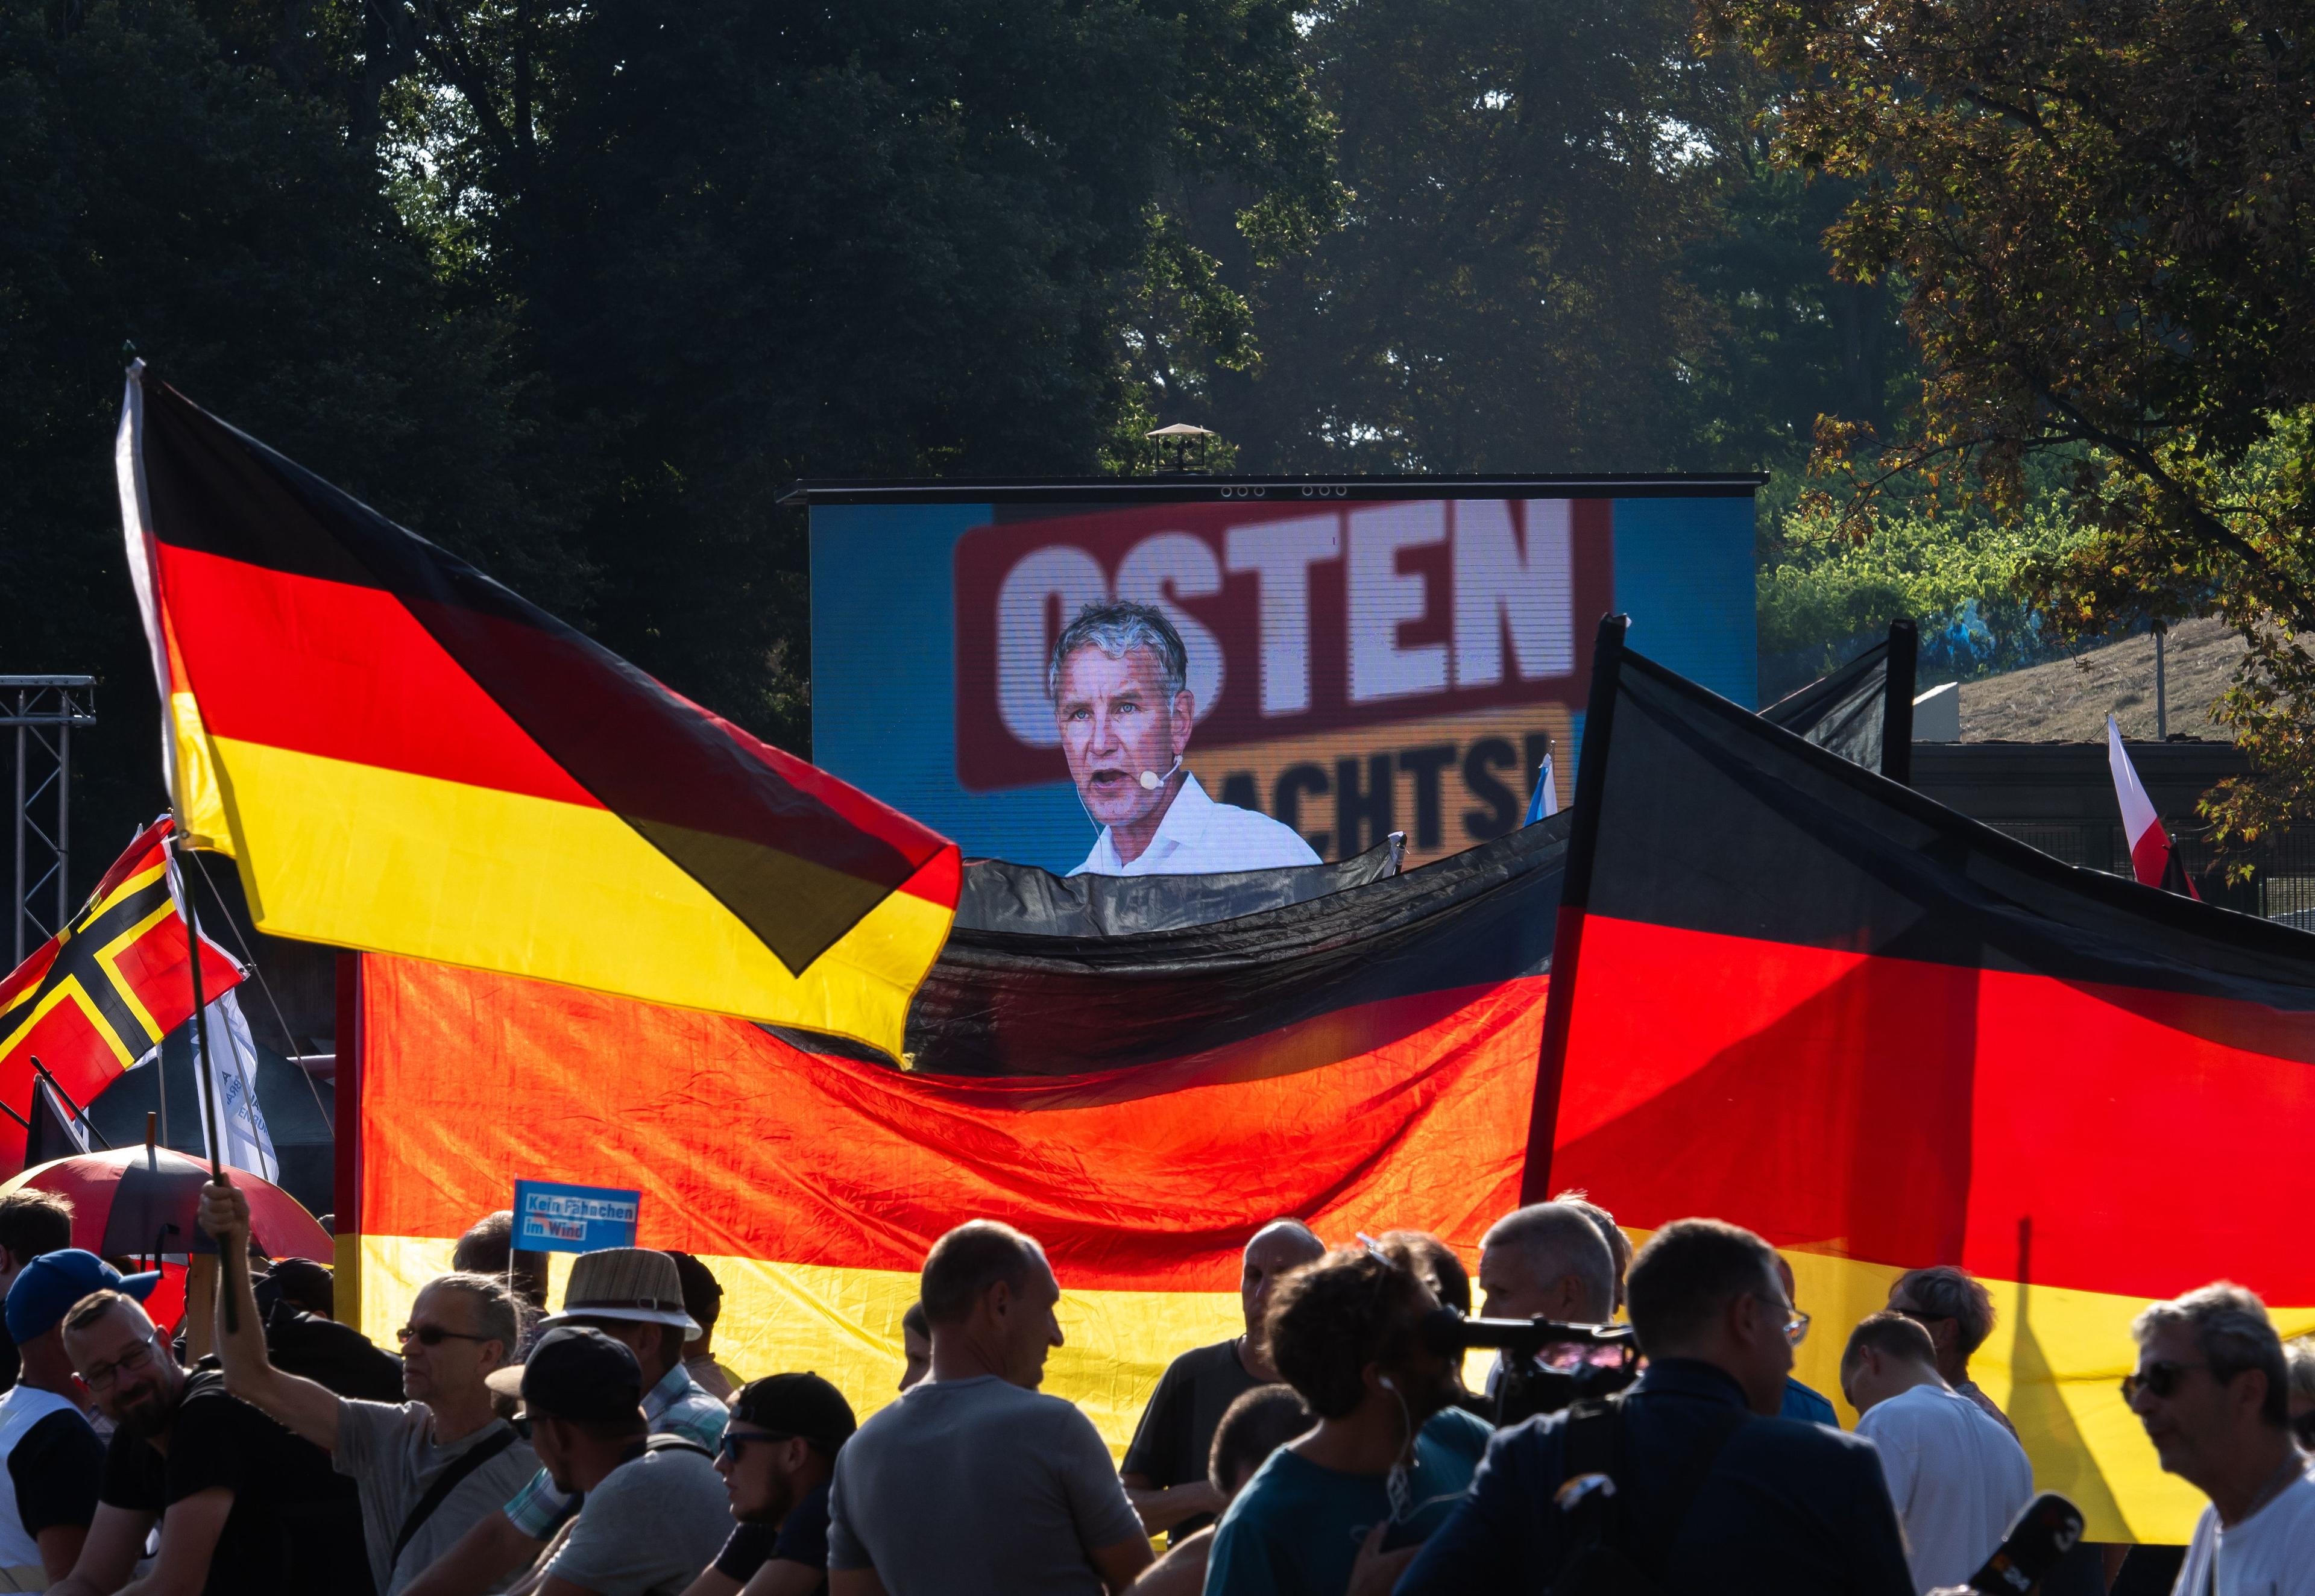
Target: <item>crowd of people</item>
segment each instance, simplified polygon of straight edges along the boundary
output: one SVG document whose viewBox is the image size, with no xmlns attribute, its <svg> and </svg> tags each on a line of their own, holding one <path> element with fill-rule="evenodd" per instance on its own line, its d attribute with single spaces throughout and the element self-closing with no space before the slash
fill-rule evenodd
<svg viewBox="0 0 2315 1596">
<path fill-rule="evenodd" d="M 579 1255 L 552 1313 L 540 1260 L 510 1254 L 508 1215 L 482 1220 L 412 1303 L 395 1358 L 332 1319 L 325 1270 L 253 1257 L 243 1194 L 211 1184 L 200 1217 L 219 1254 L 213 1321 L 170 1340 L 145 1309 L 158 1280 L 70 1246 L 70 1206 L 37 1191 L 0 1197 L 0 1281 L 13 1379 L 0 1404 L 0 1589 L 84 1593 L 305 1592 L 382 1596 L 1357 1596 L 1510 1592 L 1953 1592 L 1990 1558 L 2037 1485 L 2009 1420 L 1968 1375 L 1995 1317 L 1990 1293 L 1958 1268 L 1915 1270 L 1847 1334 L 1837 1370 L 1856 1428 L 1794 1376 L 1794 1350 L 1812 1328 L 1784 1260 L 1751 1231 L 1702 1218 L 1663 1226 L 1635 1253 L 1611 1217 L 1575 1193 L 1507 1214 L 1483 1237 L 1475 1280 L 1486 1317 L 1628 1326 L 1629 1350 L 1601 1361 L 1596 1338 L 1544 1349 L 1569 1370 L 1570 1402 L 1498 1425 L 1498 1388 L 1532 1388 L 1525 1350 L 1468 1386 L 1451 1318 L 1472 1310 L 1474 1276 L 1437 1237 L 1404 1230 L 1333 1247 L 1295 1219 L 1263 1225 L 1244 1246 L 1239 1335 L 1180 1353 L 1162 1375 L 1120 1464 L 1078 1406 L 1039 1388 L 1061 1334 L 1059 1282 L 1035 1239 L 995 1220 L 970 1221 L 934 1243 L 904 1323 L 899 1394 L 862 1423 L 837 1387 L 806 1370 L 740 1382 L 713 1354 L 721 1288 L 688 1255 L 625 1247 Z M 2315 1345 L 2283 1342 L 2256 1295 L 2222 1281 L 2144 1311 L 2124 1394 L 2161 1464 L 2208 1498 L 2191 1543 L 2150 1580 L 2139 1549 L 2079 1547 L 2044 1591 L 2175 1590 L 2181 1596 L 2315 1596 Z"/>
</svg>

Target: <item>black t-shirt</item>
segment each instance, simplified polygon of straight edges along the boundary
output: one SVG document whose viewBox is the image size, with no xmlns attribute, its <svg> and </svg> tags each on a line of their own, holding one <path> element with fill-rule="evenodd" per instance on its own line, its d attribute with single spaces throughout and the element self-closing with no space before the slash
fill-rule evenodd
<svg viewBox="0 0 2315 1596">
<path fill-rule="evenodd" d="M 1175 1358 L 1162 1376 L 1125 1454 L 1120 1472 L 1143 1475 L 1156 1486 L 1167 1487 L 1206 1480 L 1213 1437 L 1224 1413 L 1237 1397 L 1264 1383 L 1246 1372 L 1238 1357 L 1237 1338 L 1193 1351 Z M 1181 1523 L 1172 1530 L 1169 1544 L 1184 1539 L 1214 1521 L 1202 1515 Z"/>
<path fill-rule="evenodd" d="M 169 1506 L 207 1489 L 222 1486 L 234 1491 L 234 1502 L 213 1556 L 204 1590 L 208 1596 L 267 1592 L 326 1596 L 372 1591 L 355 1481 L 335 1473 L 328 1455 L 226 1390 L 223 1374 L 205 1362 L 187 1375 L 182 1398 L 172 1422 L 166 1457 L 125 1429 L 115 1432 L 106 1451 L 101 1500 L 130 1511 L 164 1514 Z"/>
<path fill-rule="evenodd" d="M 714 1563 L 715 1571 L 745 1585 L 768 1560 L 783 1560 L 826 1570 L 829 1514 L 829 1485 L 825 1483 L 802 1498 L 776 1529 L 768 1524 L 743 1523 L 737 1526 Z"/>
<path fill-rule="evenodd" d="M 74 1411 L 57 1411 L 34 1423 L 8 1455 L 7 1465 L 23 1530 L 36 1538 L 46 1528 L 63 1526 L 85 1528 L 93 1522 L 105 1459 L 105 1448 L 84 1416 Z"/>
</svg>

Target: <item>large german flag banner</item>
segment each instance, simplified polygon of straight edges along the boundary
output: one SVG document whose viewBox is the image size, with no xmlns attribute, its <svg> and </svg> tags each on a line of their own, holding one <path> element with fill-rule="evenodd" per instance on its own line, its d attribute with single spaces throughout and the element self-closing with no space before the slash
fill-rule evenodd
<svg viewBox="0 0 2315 1596">
<path fill-rule="evenodd" d="M 375 1337 L 399 1325 L 418 1286 L 448 1265 L 452 1240 L 483 1213 L 508 1207 L 517 1177 L 641 1189 L 641 1241 L 700 1254 L 725 1287 L 716 1354 L 746 1376 L 809 1368 L 836 1380 L 863 1414 L 889 1400 L 900 1370 L 900 1325 L 929 1243 L 956 1223 L 984 1215 L 1016 1224 L 1044 1243 L 1065 1294 L 1046 1388 L 1078 1401 L 1120 1450 L 1167 1360 L 1238 1333 L 1240 1248 L 1266 1219 L 1299 1214 L 1335 1243 L 1400 1226 L 1433 1230 L 1470 1258 L 1486 1225 L 1516 1204 L 1532 1100 L 1564 828 L 1538 827 L 1425 870 L 1215 925 L 1104 939 L 961 932 L 924 988 L 910 1030 L 911 1070 L 752 1024 L 395 958 L 348 959 L 339 1034 L 340 1281 L 359 1281 L 358 1322 Z"/>
<path fill-rule="evenodd" d="M 2315 1255 L 2303 1236 L 2315 1124 L 2315 937 L 2061 863 L 1778 729 L 1622 648 L 1619 620 L 1602 626 L 1550 994 L 1546 1082 L 1530 1183 L 1583 1185 L 1636 1231 L 1695 1214 L 1744 1223 L 1787 1253 L 1820 1333 L 1803 1346 L 1801 1377 L 1833 1396 L 1843 1335 L 1906 1267 L 1958 1263 L 1993 1289 L 2000 1320 L 1972 1371 L 2018 1424 L 2043 1488 L 2063 1491 L 2085 1509 L 2091 1539 L 2186 1540 L 2202 1497 L 2164 1474 L 2116 1387 L 2136 1357 L 2126 1326 L 2145 1302 L 2228 1277 L 2260 1292 L 2287 1334 L 2315 1327 Z"/>
<path fill-rule="evenodd" d="M 907 1001 L 945 937 L 957 894 L 957 850 L 936 834 L 705 712 L 466 564 L 141 374 L 131 370 L 116 454 L 129 554 L 165 713 L 164 766 L 190 841 L 235 856 L 257 927 L 269 933 L 520 975 L 668 1004 L 812 1027 L 897 1052 Z"/>
<path fill-rule="evenodd" d="M 22 1168 L 26 1156 L 26 1131 L 13 1115 L 32 1115 L 37 1058 L 75 1104 L 84 1106 L 193 1015 L 191 939 L 168 882 L 168 819 L 143 830 L 107 872 L 75 918 L 0 983 L 0 1099 L 13 1113 L 0 1116 L 0 1169 Z M 200 967 L 205 998 L 211 1001 L 243 980 L 242 969 L 204 936 Z"/>
</svg>

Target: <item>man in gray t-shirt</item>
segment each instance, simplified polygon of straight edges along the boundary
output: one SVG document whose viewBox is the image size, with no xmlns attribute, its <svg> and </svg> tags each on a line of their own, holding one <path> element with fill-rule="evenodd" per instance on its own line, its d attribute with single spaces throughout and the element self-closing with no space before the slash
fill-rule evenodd
<svg viewBox="0 0 2315 1596">
<path fill-rule="evenodd" d="M 340 1398 L 333 1462 L 336 1470 L 359 1483 L 365 1540 L 379 1596 L 394 1596 L 530 1476 L 536 1467 L 534 1452 L 500 1419 L 448 1444 L 439 1441 L 434 1412 L 419 1402 L 396 1405 Z M 454 1467 L 463 1472 L 422 1521 L 411 1526 L 412 1512 Z M 469 1463 L 469 1454 L 486 1450 L 489 1455 Z M 406 1526 L 409 1540 L 394 1555 Z"/>
<path fill-rule="evenodd" d="M 395 1596 L 536 1469 L 532 1451 L 495 1413 L 488 1377 L 504 1365 L 516 1346 L 519 1325 L 512 1299 L 495 1277 L 455 1273 L 436 1278 L 419 1292 L 402 1335 L 406 1404 L 392 1405 L 350 1399 L 274 1366 L 263 1339 L 247 1266 L 248 1203 L 240 1188 L 212 1184 L 203 1188 L 200 1223 L 216 1240 L 240 1300 L 229 1330 L 220 1311 L 217 1346 L 228 1391 L 331 1455 L 336 1472 L 353 1477 L 359 1488 L 365 1545 L 378 1596 Z M 455 1469 L 461 1476 L 437 1496 L 433 1488 Z"/>
<path fill-rule="evenodd" d="M 1062 1343 L 1054 1310 L 1060 1290 L 1035 1241 L 993 1221 L 974 1221 L 943 1237 L 927 1257 L 920 1296 L 933 1331 L 933 1375 L 868 1420 L 837 1455 L 830 1500 L 829 1583 L 832 1596 L 1086 1596 L 1122 1591 L 1153 1556 L 1148 1538 L 1126 1495 L 1107 1449 L 1090 1422 L 1071 1403 L 1036 1392 L 1048 1350 Z"/>
<path fill-rule="evenodd" d="M 621 1465 L 587 1493 L 579 1517 L 545 1566 L 546 1575 L 601 1596 L 679 1596 L 714 1560 L 733 1528 L 724 1485 L 711 1459 L 679 1437 L 661 1437 L 655 1449 Z"/>
</svg>

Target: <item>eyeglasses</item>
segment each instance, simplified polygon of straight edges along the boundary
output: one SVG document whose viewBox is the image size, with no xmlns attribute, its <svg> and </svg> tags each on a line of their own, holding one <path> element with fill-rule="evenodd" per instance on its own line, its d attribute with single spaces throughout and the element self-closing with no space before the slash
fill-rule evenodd
<svg viewBox="0 0 2315 1596">
<path fill-rule="evenodd" d="M 1783 1326 L 1783 1332 L 1789 1346 L 1798 1347 L 1805 1339 L 1813 1319 L 1811 1316 L 1794 1308 L 1781 1299 L 1762 1297 L 1759 1299 L 1770 1308 L 1783 1311 L 1789 1316 Z"/>
<path fill-rule="evenodd" d="M 752 1443 L 785 1441 L 797 1438 L 788 1433 L 760 1430 L 746 1432 L 738 1432 L 727 1428 L 719 1442 L 718 1456 L 728 1457 L 735 1466 L 741 1461 L 746 1446 Z"/>
<path fill-rule="evenodd" d="M 148 1334 L 111 1364 L 100 1363 L 83 1372 L 81 1378 L 91 1392 L 102 1392 L 113 1385 L 120 1374 L 147 1367 L 156 1348 L 153 1338 Z"/>
<path fill-rule="evenodd" d="M 439 1326 L 429 1325 L 419 1326 L 402 1326 L 395 1333 L 397 1343 L 405 1345 L 414 1340 L 423 1346 L 432 1348 L 449 1339 L 467 1340 L 479 1343 L 498 1339 L 492 1336 L 451 1331 Z"/>
<path fill-rule="evenodd" d="M 2121 1383 L 2121 1390 L 2126 1404 L 2133 1403 L 2140 1390 L 2144 1389 L 2159 1399 L 2167 1399 L 2174 1393 L 2182 1377 L 2191 1370 L 2210 1369 L 2208 1362 L 2176 1362 L 2157 1360 L 2143 1366 L 2141 1370 L 2124 1377 Z"/>
</svg>

